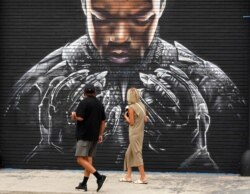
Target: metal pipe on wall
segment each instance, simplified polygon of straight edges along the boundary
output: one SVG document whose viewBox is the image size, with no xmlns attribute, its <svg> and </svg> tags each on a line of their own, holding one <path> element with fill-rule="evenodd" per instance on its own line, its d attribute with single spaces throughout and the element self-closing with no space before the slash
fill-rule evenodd
<svg viewBox="0 0 250 194">
<path fill-rule="evenodd" d="M 248 93 L 249 91 L 248 98 L 248 117 L 249 115 L 248 124 L 248 146 L 247 150 L 243 153 L 241 160 L 240 173 L 241 176 L 250 176 L 250 105 L 249 101 L 250 97 L 250 79 L 248 76 Z M 249 24 L 249 22 L 250 16 L 243 16 L 243 19 L 246 19 Z M 248 65 L 248 74 L 250 73 L 250 69 Z"/>
</svg>

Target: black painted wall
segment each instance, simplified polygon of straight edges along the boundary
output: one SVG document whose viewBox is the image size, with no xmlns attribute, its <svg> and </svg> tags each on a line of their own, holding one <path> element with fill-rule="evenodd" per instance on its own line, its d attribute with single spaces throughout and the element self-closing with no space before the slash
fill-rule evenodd
<svg viewBox="0 0 250 194">
<path fill-rule="evenodd" d="M 74 142 L 74 131 L 65 134 L 66 152 L 60 153 L 56 150 L 49 147 L 43 149 L 29 161 L 25 161 L 25 157 L 38 145 L 41 139 L 39 128 L 31 121 L 27 122 L 30 113 L 16 116 L 15 112 L 6 114 L 8 101 L 12 95 L 11 88 L 25 72 L 52 51 L 73 41 L 84 34 L 86 30 L 85 17 L 81 8 L 80 0 L 55 0 L 51 1 L 43 0 L 1 0 L 1 11 L 1 59 L 0 63 L 1 73 L 1 145 L 1 152 L 4 167 L 25 168 L 38 168 L 59 169 L 78 168 L 74 160 L 73 150 Z M 228 75 L 238 88 L 246 106 L 235 107 L 240 115 L 237 119 L 227 114 L 211 114 L 211 125 L 207 134 L 208 147 L 210 155 L 219 167 L 219 172 L 228 172 L 237 173 L 239 169 L 240 157 L 247 148 L 248 144 L 248 95 L 249 87 L 248 82 L 249 72 L 248 68 L 249 60 L 249 20 L 243 18 L 243 16 L 249 15 L 250 1 L 242 0 L 237 1 L 229 0 L 192 1 L 178 0 L 169 0 L 159 25 L 161 38 L 171 43 L 177 41 L 182 44 L 200 57 L 216 64 Z M 145 166 L 147 170 L 156 171 L 190 171 L 217 172 L 215 168 L 208 167 L 200 161 L 195 165 L 185 169 L 179 169 L 178 164 L 190 155 L 184 148 L 194 149 L 188 145 L 190 138 L 185 139 L 186 136 L 190 136 L 189 132 L 185 133 L 172 132 L 162 139 L 162 144 L 166 144 L 170 151 L 159 153 L 152 152 L 145 147 L 144 154 Z M 111 169 L 122 170 L 122 154 L 118 159 L 113 155 L 119 149 L 115 143 L 106 142 L 99 149 L 96 165 L 103 169 Z M 126 144 L 122 147 L 126 149 Z"/>
</svg>

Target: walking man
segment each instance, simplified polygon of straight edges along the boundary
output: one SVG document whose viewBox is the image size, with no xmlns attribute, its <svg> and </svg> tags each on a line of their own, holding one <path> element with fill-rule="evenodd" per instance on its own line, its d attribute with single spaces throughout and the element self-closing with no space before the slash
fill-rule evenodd
<svg viewBox="0 0 250 194">
<path fill-rule="evenodd" d="M 97 192 L 100 190 L 107 178 L 105 175 L 101 175 L 95 168 L 92 164 L 94 154 L 95 155 L 97 144 L 102 142 L 103 134 L 105 127 L 105 120 L 106 118 L 103 104 L 96 98 L 96 93 L 94 85 L 90 84 L 85 85 L 84 93 L 85 99 L 80 102 L 76 110 L 76 112 L 72 112 L 71 116 L 72 120 L 77 121 L 76 130 L 76 139 L 77 139 L 75 156 L 78 164 L 85 169 L 84 173 L 84 177 L 82 182 L 80 182 L 76 189 L 81 189 L 87 192 L 87 182 L 89 178 L 90 174 L 92 174 L 96 177 L 97 181 Z"/>
</svg>

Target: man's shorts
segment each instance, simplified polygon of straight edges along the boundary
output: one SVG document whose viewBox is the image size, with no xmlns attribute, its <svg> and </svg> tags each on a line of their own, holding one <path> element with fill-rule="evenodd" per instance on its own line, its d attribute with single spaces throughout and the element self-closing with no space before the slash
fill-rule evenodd
<svg viewBox="0 0 250 194">
<path fill-rule="evenodd" d="M 75 156 L 83 156 L 81 157 L 91 156 L 91 157 L 95 156 L 97 146 L 97 142 L 89 141 L 82 140 L 78 140 L 76 144 L 76 149 Z"/>
</svg>

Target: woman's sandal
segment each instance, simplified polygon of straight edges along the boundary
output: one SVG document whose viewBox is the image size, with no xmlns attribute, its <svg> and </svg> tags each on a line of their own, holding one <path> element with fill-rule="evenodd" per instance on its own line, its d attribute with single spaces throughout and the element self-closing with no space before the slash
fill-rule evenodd
<svg viewBox="0 0 250 194">
<path fill-rule="evenodd" d="M 127 182 L 131 183 L 132 181 L 132 179 L 131 178 L 123 177 L 118 180 L 121 182 Z"/>
<path fill-rule="evenodd" d="M 148 181 L 147 180 L 143 180 L 143 181 L 139 179 L 135 181 L 132 183 L 139 184 L 148 184 Z"/>
</svg>

